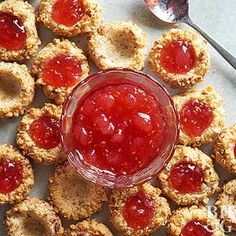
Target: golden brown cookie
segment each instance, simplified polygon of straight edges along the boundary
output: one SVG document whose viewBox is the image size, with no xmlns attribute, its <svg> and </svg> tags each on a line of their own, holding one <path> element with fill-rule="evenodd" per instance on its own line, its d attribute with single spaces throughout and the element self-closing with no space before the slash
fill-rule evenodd
<svg viewBox="0 0 236 236">
<path fill-rule="evenodd" d="M 34 184 L 34 176 L 32 167 L 28 159 L 23 156 L 18 150 L 7 144 L 0 144 L 0 184 L 1 182 L 0 189 L 0 205 L 8 203 L 12 204 L 23 200 L 30 192 Z"/>
<path fill-rule="evenodd" d="M 224 168 L 231 173 L 236 174 L 236 124 L 233 125 L 227 128 L 223 129 L 215 141 L 213 158 Z"/>
<path fill-rule="evenodd" d="M 185 29 L 172 29 L 169 31 L 163 33 L 162 38 L 154 42 L 154 46 L 151 50 L 149 60 L 151 68 L 157 75 L 172 87 L 181 89 L 185 90 L 191 88 L 201 81 L 202 81 L 204 76 L 208 71 L 210 66 L 210 62 L 209 55 L 206 48 L 206 43 L 196 32 Z"/>
<path fill-rule="evenodd" d="M 173 214 L 168 221 L 167 227 L 168 233 L 169 236 L 175 236 L 184 235 L 185 232 L 188 235 L 194 235 L 200 232 L 204 235 L 205 232 L 206 236 L 212 232 L 212 236 L 224 236 L 225 234 L 222 229 L 222 226 L 219 221 L 206 207 L 202 206 L 198 206 L 194 205 L 194 206 L 177 209 Z"/>
<path fill-rule="evenodd" d="M 214 168 L 211 158 L 198 149 L 178 145 L 171 160 L 164 170 L 158 176 L 163 194 L 164 195 L 172 200 L 179 205 L 190 205 L 204 203 L 206 204 L 211 196 L 218 190 L 219 181 L 219 177 Z"/>
<path fill-rule="evenodd" d="M 85 220 L 81 222 L 76 224 L 77 225 L 71 225 L 69 229 L 67 230 L 66 231 L 64 236 L 111 236 L 113 235 L 106 225 L 105 225 L 94 220 Z"/>
<path fill-rule="evenodd" d="M 231 227 L 232 227 L 233 230 L 236 231 L 236 181 L 235 179 L 230 181 L 224 185 L 222 191 L 219 195 L 217 200 L 215 204 L 218 207 L 219 215 L 220 218 L 226 226 Z"/>
<path fill-rule="evenodd" d="M 25 1 L 11 0 L 6 0 L 0 2 L 0 28 L 6 32 L 0 32 L 0 60 L 9 61 L 21 61 L 29 58 L 37 52 L 38 47 L 41 43 L 37 33 L 35 22 L 35 16 L 34 9 L 29 3 Z"/>
<path fill-rule="evenodd" d="M 55 33 L 59 35 L 69 37 L 76 36 L 82 33 L 88 33 L 94 30 L 99 26 L 101 19 L 101 8 L 95 0 L 84 0 L 74 2 L 70 1 L 60 0 L 41 0 L 40 2 L 38 14 L 38 21 L 42 22 L 46 27 L 50 29 Z"/>
<path fill-rule="evenodd" d="M 138 26 L 131 22 L 119 21 L 112 21 L 114 22 L 106 23 L 102 24 L 97 30 L 92 32 L 89 37 L 88 46 L 89 53 L 92 59 L 100 70 L 116 67 L 120 67 L 140 70 L 143 69 L 147 51 L 147 35 Z"/>
<path fill-rule="evenodd" d="M 43 48 L 38 54 L 34 60 L 32 68 L 32 73 L 38 77 L 36 84 L 42 86 L 44 94 L 50 99 L 54 99 L 57 104 L 62 104 L 69 95 L 75 86 L 84 79 L 88 76 L 89 68 L 88 62 L 82 50 L 75 45 L 75 43 L 65 40 L 54 39 L 54 40 Z"/>
<path fill-rule="evenodd" d="M 166 224 L 167 220 L 171 213 L 169 205 L 166 199 L 162 197 L 160 197 L 161 191 L 160 189 L 156 188 L 149 184 L 145 184 L 138 187 L 128 189 L 120 190 L 113 190 L 110 200 L 109 204 L 109 208 L 110 218 L 113 224 L 119 232 L 120 231 L 123 235 L 138 235 L 140 236 L 145 235 L 149 235 L 153 232 L 159 229 L 161 226 Z"/>
<path fill-rule="evenodd" d="M 223 106 L 223 100 L 213 87 L 209 86 L 201 90 L 195 90 L 191 92 L 175 96 L 173 98 L 176 108 L 180 118 L 180 133 L 179 140 L 180 144 L 186 145 L 199 146 L 203 144 L 207 144 L 212 142 L 218 135 L 222 129 L 224 125 L 225 119 L 225 114 Z"/>
<path fill-rule="evenodd" d="M 54 173 L 49 180 L 49 200 L 56 210 L 58 212 L 67 219 L 78 220 L 89 217 L 93 214 L 101 210 L 103 203 L 107 201 L 106 191 L 105 188 L 96 185 L 82 178 L 72 166 L 66 161 L 64 164 L 57 167 Z"/>
<path fill-rule="evenodd" d="M 28 198 L 22 202 L 17 205 L 13 206 L 7 213 L 5 223 L 6 228 L 9 236 L 62 236 L 64 231 L 60 218 L 56 214 L 52 206 L 51 206 L 46 202 L 39 199 L 35 197 L 31 198 Z"/>
<path fill-rule="evenodd" d="M 59 126 L 59 122 L 61 115 L 62 107 L 47 103 L 44 107 L 40 108 L 30 108 L 26 113 L 19 124 L 17 136 L 16 141 L 18 145 L 21 149 L 24 154 L 30 157 L 34 160 L 39 163 L 50 165 L 51 164 L 56 164 L 64 162 L 66 160 L 66 156 L 62 149 L 60 134 Z"/>
<path fill-rule="evenodd" d="M 0 62 L 0 119 L 7 119 L 13 117 L 17 117 L 23 114 L 28 105 L 32 102 L 35 94 L 35 85 L 34 80 L 30 74 L 26 66 L 15 63 Z"/>
</svg>

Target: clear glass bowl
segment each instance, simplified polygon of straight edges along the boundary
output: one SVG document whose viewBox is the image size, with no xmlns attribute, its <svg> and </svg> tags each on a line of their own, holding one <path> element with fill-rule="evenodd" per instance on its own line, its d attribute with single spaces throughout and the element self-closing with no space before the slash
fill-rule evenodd
<svg viewBox="0 0 236 236">
<path fill-rule="evenodd" d="M 109 69 L 94 74 L 90 76 L 75 87 L 70 96 L 65 103 L 61 120 L 61 130 L 62 144 L 65 152 L 66 152 L 69 161 L 83 177 L 95 183 L 112 188 L 126 188 L 135 186 L 146 182 L 156 175 L 167 165 L 173 154 L 179 133 L 178 117 L 171 97 L 164 87 L 148 75 L 141 72 L 128 69 Z M 151 93 L 166 110 L 167 116 L 167 124 L 166 141 L 155 159 L 144 169 L 143 169 L 131 176 L 116 176 L 97 169 L 87 163 L 84 163 L 83 156 L 79 151 L 74 149 L 71 143 L 70 135 L 73 115 L 77 107 L 78 102 L 87 94 L 92 92 L 103 86 L 125 83 L 123 82 L 136 85 Z"/>
</svg>

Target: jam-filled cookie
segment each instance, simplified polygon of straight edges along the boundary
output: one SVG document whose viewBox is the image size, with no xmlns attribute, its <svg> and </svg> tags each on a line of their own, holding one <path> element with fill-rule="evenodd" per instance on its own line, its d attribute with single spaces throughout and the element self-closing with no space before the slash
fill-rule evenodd
<svg viewBox="0 0 236 236">
<path fill-rule="evenodd" d="M 101 19 L 101 8 L 95 0 L 41 0 L 40 2 L 38 14 L 38 20 L 42 22 L 46 27 L 50 29 L 55 33 L 59 35 L 70 37 L 72 36 L 76 36 L 82 33 L 88 33 L 94 30 L 99 26 Z"/>
<path fill-rule="evenodd" d="M 0 2 L 0 60 L 11 61 L 21 61 L 27 59 L 31 56 L 37 52 L 38 47 L 41 43 L 37 33 L 35 22 L 35 17 L 34 8 L 28 3 L 23 1 L 15 0 L 6 0 Z"/>
<path fill-rule="evenodd" d="M 151 49 L 149 61 L 150 61 L 151 69 L 156 72 L 158 76 L 171 86 L 177 88 L 184 89 L 188 89 L 194 86 L 199 82 L 203 80 L 204 75 L 208 72 L 210 66 L 210 62 L 209 55 L 206 48 L 206 44 L 203 40 L 198 34 L 193 31 L 188 30 L 184 29 L 173 29 L 168 32 L 163 33 L 162 39 L 155 41 L 153 48 Z"/>
<path fill-rule="evenodd" d="M 219 221 L 206 207 L 202 206 L 194 206 L 196 205 L 189 207 L 181 208 L 175 211 L 174 213 L 168 221 L 167 227 L 168 233 L 169 236 L 223 236 L 225 235 L 223 231 L 222 227 Z"/>
<path fill-rule="evenodd" d="M 76 224 L 77 225 L 71 225 L 69 229 L 67 230 L 66 231 L 64 236 L 113 236 L 113 235 L 106 225 L 105 225 L 94 220 L 85 220 L 81 222 Z"/>
<path fill-rule="evenodd" d="M 28 195 L 31 190 L 34 183 L 34 179 L 33 170 L 31 165 L 28 159 L 24 157 L 21 153 L 10 145 L 4 144 L 0 144 L 0 205 L 8 203 L 12 204 L 20 201 L 24 199 Z"/>
<path fill-rule="evenodd" d="M 67 40 L 63 40 L 55 39 L 41 50 L 38 54 L 34 60 L 32 68 L 32 73 L 36 75 L 38 79 L 36 83 L 42 86 L 44 94 L 50 99 L 54 99 L 57 104 L 62 104 L 69 95 L 75 86 L 77 84 L 88 76 L 89 68 L 88 62 L 82 50 L 75 45 L 76 44 Z"/>
<path fill-rule="evenodd" d="M 225 184 L 222 191 L 219 195 L 217 200 L 215 204 L 216 204 L 220 213 L 220 217 L 227 227 L 232 227 L 233 230 L 236 231 L 236 179 L 234 179 Z"/>
<path fill-rule="evenodd" d="M 213 87 L 209 86 L 204 89 L 192 91 L 192 92 L 179 95 L 173 97 L 174 102 L 178 113 L 179 113 L 180 129 L 180 135 L 179 140 L 180 144 L 186 145 L 199 146 L 203 144 L 211 143 L 218 135 L 222 129 L 225 121 L 225 117 L 222 98 L 218 94 Z"/>
<path fill-rule="evenodd" d="M 175 202 L 180 205 L 189 205 L 203 203 L 208 203 L 209 197 L 213 195 L 218 188 L 219 182 L 219 177 L 214 169 L 213 164 L 211 158 L 198 149 L 189 147 L 181 146 L 177 146 L 173 157 L 169 163 L 163 171 L 159 174 L 159 178 L 161 187 L 163 194 Z"/>
<path fill-rule="evenodd" d="M 41 108 L 30 108 L 26 113 L 19 124 L 17 137 L 16 141 L 19 147 L 20 147 L 24 154 L 30 157 L 36 161 L 36 162 L 49 165 L 50 164 L 57 164 L 66 160 L 66 156 L 63 151 L 62 148 L 60 136 L 59 123 L 62 108 L 52 104 L 47 104 Z"/>
<path fill-rule="evenodd" d="M 49 180 L 49 196 L 48 198 L 50 202 L 59 213 L 63 216 L 68 219 L 74 220 L 78 220 L 89 217 L 93 214 L 101 210 L 103 203 L 107 201 L 106 189 L 101 186 L 96 185 L 82 178 L 74 168 L 66 161 L 64 164 L 57 167 L 54 173 Z"/>
<path fill-rule="evenodd" d="M 227 128 L 223 129 L 215 141 L 213 158 L 224 168 L 231 173 L 236 174 L 236 124 L 233 125 Z"/>
<path fill-rule="evenodd" d="M 147 35 L 143 32 L 141 28 L 131 22 L 117 21 L 106 23 L 102 24 L 99 28 L 91 33 L 89 39 L 88 43 L 88 47 L 89 53 L 91 57 L 100 70 L 117 67 L 136 69 L 140 70 L 143 69 L 146 56 L 147 46 Z"/>
<path fill-rule="evenodd" d="M 24 65 L 20 65 L 16 63 L 0 62 L 0 119 L 7 119 L 13 117 L 17 117 L 23 114 L 28 105 L 32 103 L 35 93 L 35 85 L 33 77 L 30 74 L 26 66 Z"/>
<path fill-rule="evenodd" d="M 17 205 L 13 206 L 7 213 L 5 222 L 4 222 L 9 236 L 62 236 L 64 231 L 60 218 L 56 214 L 52 206 L 51 206 L 46 202 L 39 199 L 35 197 L 31 198 L 28 198 L 22 202 Z"/>
<path fill-rule="evenodd" d="M 156 188 L 149 184 L 145 184 L 140 186 L 129 189 L 119 190 L 114 190 L 111 196 L 109 207 L 109 211 L 111 220 L 116 229 L 120 231 L 124 235 L 138 235 L 140 236 L 145 235 L 149 235 L 153 232 L 159 229 L 161 226 L 166 224 L 167 220 L 171 213 L 170 208 L 166 199 L 160 196 L 161 192 L 160 189 Z"/>
</svg>

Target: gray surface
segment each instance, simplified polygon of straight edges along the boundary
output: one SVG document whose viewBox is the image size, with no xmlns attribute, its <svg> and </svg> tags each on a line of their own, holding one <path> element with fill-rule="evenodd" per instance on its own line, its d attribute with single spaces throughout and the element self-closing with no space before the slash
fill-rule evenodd
<svg viewBox="0 0 236 236">
<path fill-rule="evenodd" d="M 228 0 L 191 0 L 191 17 L 201 26 L 212 35 L 229 50 L 236 56 L 236 24 L 236 1 Z M 103 18 L 105 21 L 116 20 L 131 20 L 136 23 L 148 33 L 149 43 L 149 48 L 151 47 L 154 40 L 159 37 L 164 30 L 168 30 L 170 26 L 160 24 L 151 13 L 149 13 L 142 0 L 101 0 L 99 1 L 103 8 Z M 236 122 L 236 111 L 235 107 L 236 95 L 236 71 L 231 68 L 210 46 L 209 48 L 212 59 L 212 66 L 210 71 L 206 77 L 206 82 L 198 86 L 203 87 L 207 85 L 213 85 L 224 99 L 225 101 L 225 108 L 227 116 L 227 125 Z M 46 196 L 47 188 L 47 180 L 52 168 L 34 164 L 36 179 L 36 183 L 31 194 L 38 197 L 43 198 Z M 4 143 L 15 144 L 15 136 L 17 125 L 19 119 L 12 119 L 5 122 L 0 122 L 0 143 Z M 54 36 L 47 30 L 44 27 L 40 26 L 40 35 L 43 40 L 43 43 L 50 42 Z M 46 99 L 42 96 L 40 91 L 37 91 L 37 95 L 33 106 L 41 106 Z M 233 177 L 225 173 L 218 167 L 217 167 L 223 182 L 224 180 L 233 178 Z M 3 219 L 7 207 L 0 207 L 0 221 Z M 0 232 L 0 236 L 5 236 L 6 234 L 0 222 Z M 75 38 L 76 43 L 78 40 L 80 45 L 84 46 L 85 42 L 79 38 Z M 105 222 L 106 222 L 106 214 L 97 216 Z M 159 232 L 153 235 L 166 235 L 164 229 Z M 37 1 L 30 1 L 32 4 L 37 5 Z M 203 149 L 206 151 L 210 150 L 210 146 Z M 148 65 L 144 71 L 149 72 Z M 173 94 L 177 91 L 171 91 Z M 93 72 L 95 69 L 93 66 Z"/>
</svg>

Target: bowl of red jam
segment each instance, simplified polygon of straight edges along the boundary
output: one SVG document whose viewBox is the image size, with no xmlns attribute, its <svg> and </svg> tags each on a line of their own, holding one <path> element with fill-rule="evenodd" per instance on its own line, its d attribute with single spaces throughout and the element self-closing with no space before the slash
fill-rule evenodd
<svg viewBox="0 0 236 236">
<path fill-rule="evenodd" d="M 178 117 L 170 95 L 160 84 L 149 76 L 143 73 L 127 69 L 110 69 L 93 74 L 76 86 L 64 105 L 61 121 L 61 130 L 62 144 L 70 162 L 84 178 L 101 185 L 116 188 L 120 188 L 136 186 L 149 180 L 163 169 L 171 158 L 177 141 L 179 132 L 178 125 Z"/>
</svg>

